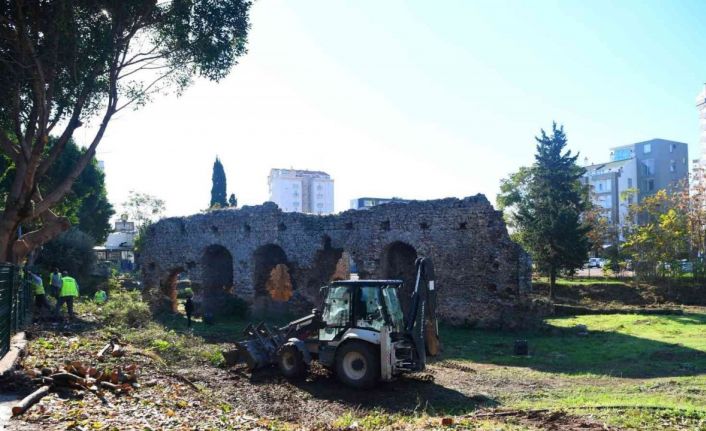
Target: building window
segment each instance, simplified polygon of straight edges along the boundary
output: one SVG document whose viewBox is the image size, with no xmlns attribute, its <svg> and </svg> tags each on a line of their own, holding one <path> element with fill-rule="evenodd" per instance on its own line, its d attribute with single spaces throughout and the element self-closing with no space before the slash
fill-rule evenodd
<svg viewBox="0 0 706 431">
<path fill-rule="evenodd" d="M 670 150 L 669 149 L 670 153 L 674 152 L 675 148 L 676 148 L 676 144 L 670 144 L 670 148 L 669 146 Z"/>
<path fill-rule="evenodd" d="M 318 199 L 323 199 L 323 195 L 322 193 L 318 193 L 317 196 Z"/>
<path fill-rule="evenodd" d="M 317 208 L 321 209 L 322 207 L 323 209 L 323 203 L 317 203 Z"/>
<path fill-rule="evenodd" d="M 632 188 L 633 186 L 632 182 L 632 178 L 628 178 L 627 181 L 627 186 L 628 188 Z"/>
<path fill-rule="evenodd" d="M 654 180 L 651 179 L 646 181 L 646 188 L 648 192 L 654 191 Z"/>
<path fill-rule="evenodd" d="M 644 144 L 643 147 L 643 153 L 645 154 L 647 154 L 651 153 L 651 144 Z"/>
<path fill-rule="evenodd" d="M 298 197 L 299 195 L 300 194 L 296 191 L 293 192 L 293 197 Z"/>
<path fill-rule="evenodd" d="M 628 148 L 622 148 L 624 149 L 619 149 L 615 150 L 612 156 L 612 161 L 617 161 L 629 159 L 632 155 L 631 154 L 631 150 Z"/>
<path fill-rule="evenodd" d="M 654 175 L 655 170 L 654 165 L 654 160 L 652 159 L 644 159 L 646 160 L 642 160 L 643 170 L 644 175 Z"/>
<path fill-rule="evenodd" d="M 317 185 L 317 190 L 320 190 L 318 191 L 322 190 L 322 185 L 320 184 Z"/>
<path fill-rule="evenodd" d="M 670 172 L 676 172 L 676 162 L 674 160 L 670 160 L 670 166 L 669 168 Z"/>
<path fill-rule="evenodd" d="M 293 207 L 298 208 L 300 204 L 300 202 L 296 201 L 295 201 L 292 203 Z"/>
</svg>

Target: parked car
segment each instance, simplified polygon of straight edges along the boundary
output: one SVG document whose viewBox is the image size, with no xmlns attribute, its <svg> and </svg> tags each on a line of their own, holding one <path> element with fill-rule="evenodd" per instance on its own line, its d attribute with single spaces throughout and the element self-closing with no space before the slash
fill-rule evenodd
<svg viewBox="0 0 706 431">
<path fill-rule="evenodd" d="M 599 258 L 589 258 L 588 262 L 586 263 L 586 267 L 589 268 L 602 268 L 604 263 L 603 259 Z"/>
<path fill-rule="evenodd" d="M 693 270 L 693 263 L 691 262 L 686 259 L 682 259 L 675 262 L 675 267 L 679 269 L 682 272 L 692 272 Z M 662 264 L 662 268 L 666 270 L 672 270 L 672 265 L 670 262 L 666 262 Z"/>
</svg>

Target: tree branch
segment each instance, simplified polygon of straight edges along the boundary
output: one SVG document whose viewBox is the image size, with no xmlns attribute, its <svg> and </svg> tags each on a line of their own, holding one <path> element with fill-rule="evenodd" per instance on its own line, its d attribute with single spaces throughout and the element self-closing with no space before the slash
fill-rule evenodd
<svg viewBox="0 0 706 431">
<path fill-rule="evenodd" d="M 0 147 L 16 164 L 18 160 L 20 155 L 20 154 L 16 146 L 12 142 L 2 128 L 0 128 Z"/>
</svg>

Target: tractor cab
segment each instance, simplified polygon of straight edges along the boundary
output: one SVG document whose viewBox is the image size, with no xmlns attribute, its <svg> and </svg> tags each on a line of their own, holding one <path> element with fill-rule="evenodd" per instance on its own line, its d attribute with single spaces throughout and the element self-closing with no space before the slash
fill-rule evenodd
<svg viewBox="0 0 706 431">
<path fill-rule="evenodd" d="M 385 327 L 391 332 L 400 333 L 404 331 L 404 317 L 398 295 L 399 289 L 403 283 L 399 280 L 359 280 L 355 281 L 338 281 L 321 289 L 324 299 L 321 319 L 324 327 L 320 329 L 318 339 L 325 342 L 338 340 L 351 328 L 378 333 Z M 367 334 L 371 337 L 377 337 L 373 334 Z"/>
</svg>

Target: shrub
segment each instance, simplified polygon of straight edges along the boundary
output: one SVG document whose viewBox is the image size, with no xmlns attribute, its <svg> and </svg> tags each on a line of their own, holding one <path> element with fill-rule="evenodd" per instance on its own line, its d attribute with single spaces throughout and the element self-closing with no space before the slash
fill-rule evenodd
<svg viewBox="0 0 706 431">
<path fill-rule="evenodd" d="M 224 303 L 219 313 L 226 316 L 230 316 L 238 318 L 244 318 L 248 316 L 249 311 L 249 307 L 247 303 L 243 299 L 236 297 L 229 297 L 226 299 L 224 299 Z"/>
<path fill-rule="evenodd" d="M 137 327 L 144 327 L 151 321 L 152 317 L 149 307 L 141 298 L 140 292 L 136 291 L 128 291 L 117 289 L 118 290 L 112 291 L 108 301 L 102 309 L 103 318 L 106 323 L 114 326 Z"/>
</svg>

